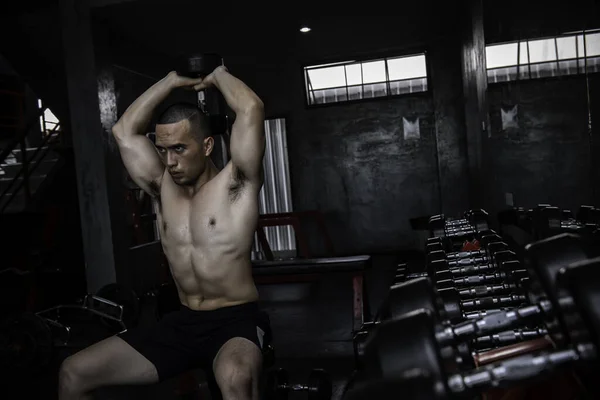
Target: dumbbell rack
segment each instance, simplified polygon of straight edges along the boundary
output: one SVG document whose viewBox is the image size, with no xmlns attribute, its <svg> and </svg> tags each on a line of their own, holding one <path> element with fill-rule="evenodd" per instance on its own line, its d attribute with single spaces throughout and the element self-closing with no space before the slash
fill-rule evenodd
<svg viewBox="0 0 600 400">
<path fill-rule="evenodd" d="M 548 292 L 553 290 L 556 269 L 552 267 L 546 277 L 539 275 L 543 269 L 538 268 L 533 280 L 530 276 L 531 265 L 526 268 L 520 255 L 522 249 L 510 249 L 495 232 L 468 226 L 468 217 L 458 222 L 449 221 L 441 230 L 438 216 L 435 220 L 435 229 L 431 229 L 432 236 L 428 241 L 427 271 L 420 274 L 408 273 L 406 265 L 399 265 L 391 293 L 402 286 L 405 291 L 418 280 L 430 280 L 438 287 L 440 283 L 439 276 L 451 277 L 450 290 L 459 300 L 453 299 L 454 308 L 468 306 L 473 308 L 482 307 L 478 315 L 468 316 L 463 313 L 464 323 L 450 327 L 451 335 L 466 335 L 467 341 L 461 344 L 455 344 L 453 349 L 445 348 L 441 355 L 461 369 L 477 367 L 486 364 L 548 348 L 560 344 L 564 329 L 557 328 L 555 306 L 545 299 Z M 569 241 L 563 237 L 553 242 L 530 247 L 528 251 L 536 257 L 543 259 L 543 255 L 534 253 L 540 249 L 553 254 L 553 245 L 573 256 L 571 260 L 584 259 L 585 255 L 569 248 Z M 387 322 L 381 320 L 383 313 L 380 309 L 375 320 L 365 325 L 363 331 L 355 334 L 355 353 L 364 352 L 369 341 L 370 331 L 375 331 L 378 324 L 386 327 Z M 500 267 L 505 275 L 498 275 L 498 282 L 475 286 L 471 278 L 461 280 L 460 276 L 468 277 L 481 270 L 481 266 L 490 271 Z M 559 353 L 567 361 L 578 357 L 593 357 L 584 345 L 581 349 Z M 484 330 L 487 335 L 477 336 L 478 321 L 492 322 L 496 319 L 503 323 L 496 324 L 495 331 Z M 517 321 L 540 321 L 540 315 L 546 324 L 522 324 L 520 329 L 510 331 L 506 329 L 516 326 Z M 493 368 L 485 371 L 487 384 L 498 379 Z M 500 301 L 516 300 L 509 307 L 489 308 Z M 445 336 L 442 329 L 437 341 L 452 343 L 457 340 Z M 441 310 L 439 315 L 447 315 L 447 307 L 442 299 L 438 304 Z M 546 367 L 553 364 L 552 359 L 542 357 L 539 362 L 544 362 Z M 436 297 L 446 290 L 435 286 Z M 408 327 L 405 334 L 418 335 Z M 437 263 L 446 268 L 441 275 Z M 463 243 L 470 251 L 460 251 Z M 438 253 L 432 256 L 432 252 L 442 251 L 444 258 Z M 462 326 L 475 331 L 461 331 Z M 491 295 L 500 295 L 493 302 Z M 523 362 L 532 361 L 524 355 Z M 461 385 L 456 380 L 449 385 Z M 411 302 L 408 295 L 403 301 Z M 358 368 L 362 365 L 357 357 Z M 568 264 L 569 258 L 561 261 Z M 556 258 L 560 260 L 560 254 L 556 253 Z M 457 224 L 465 227 L 456 229 Z M 464 376 L 460 382 L 465 383 Z M 510 281 L 502 280 L 511 277 Z"/>
</svg>

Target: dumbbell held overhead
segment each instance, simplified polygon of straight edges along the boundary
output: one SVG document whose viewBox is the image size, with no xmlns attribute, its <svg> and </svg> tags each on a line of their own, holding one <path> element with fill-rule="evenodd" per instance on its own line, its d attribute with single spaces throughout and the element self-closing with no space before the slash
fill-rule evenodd
<svg viewBox="0 0 600 400">
<path fill-rule="evenodd" d="M 223 65 L 223 59 L 220 55 L 212 53 L 207 53 L 203 54 L 198 54 L 187 56 L 183 58 L 177 71 L 178 75 L 194 78 L 204 78 L 214 71 L 219 66 Z"/>
<path fill-rule="evenodd" d="M 226 132 L 228 128 L 225 103 L 223 98 L 219 91 L 213 87 L 211 87 L 198 91 L 197 96 L 198 106 L 202 112 L 209 116 L 213 134 L 222 134 Z M 217 68 L 224 65 L 223 59 L 220 55 L 212 53 L 196 54 L 182 58 L 177 69 L 177 74 L 183 76 L 194 78 L 204 78 L 211 74 Z"/>
</svg>

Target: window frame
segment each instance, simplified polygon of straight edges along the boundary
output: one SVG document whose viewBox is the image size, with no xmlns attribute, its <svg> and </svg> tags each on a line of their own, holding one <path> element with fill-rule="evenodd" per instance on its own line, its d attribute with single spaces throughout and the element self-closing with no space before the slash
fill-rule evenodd
<svg viewBox="0 0 600 400">
<path fill-rule="evenodd" d="M 592 34 L 600 34 L 600 29 L 592 29 L 551 36 L 536 37 L 491 43 L 486 43 L 486 77 L 488 85 L 504 84 L 514 82 L 520 82 L 536 80 L 555 79 L 563 79 L 574 76 L 583 75 L 597 72 L 589 71 L 588 59 L 595 58 L 600 58 L 600 55 L 590 56 L 587 55 L 587 49 L 586 36 Z M 487 51 L 490 46 L 517 44 L 517 64 L 500 67 L 487 68 Z M 529 43 L 535 41 L 540 41 L 543 40 L 550 40 L 554 42 L 556 55 L 556 59 L 545 61 L 531 62 L 530 48 Z M 576 55 L 571 58 L 559 58 L 558 44 L 557 40 L 563 38 L 574 38 Z M 543 65 L 556 62 L 559 73 L 553 76 L 544 76 L 538 77 L 532 76 L 532 67 L 539 65 Z M 489 75 L 490 71 L 506 69 L 508 68 L 516 68 L 516 79 L 510 79 L 494 82 Z M 576 73 L 565 73 L 561 72 L 560 62 L 571 61 L 576 62 Z M 527 46 L 526 52 L 527 60 L 520 62 L 519 58 L 522 44 Z M 577 56 L 580 52 L 579 45 L 578 36 L 582 36 L 583 46 L 583 55 Z M 524 77 L 521 76 L 524 70 L 526 71 Z"/>
<path fill-rule="evenodd" d="M 428 57 L 428 49 L 423 47 L 398 50 L 389 50 L 381 52 L 342 57 L 340 56 L 302 61 L 300 67 L 301 78 L 303 82 L 303 98 L 305 108 L 310 109 L 340 105 L 346 105 L 372 101 L 377 101 L 386 100 L 408 96 L 422 96 L 431 94 L 431 75 Z M 325 103 L 309 103 L 309 95 L 310 91 L 307 78 L 307 68 L 323 65 L 324 66 L 329 64 L 336 65 L 347 65 L 386 60 L 385 66 L 386 70 L 386 81 L 383 81 L 389 93 L 389 79 L 387 60 L 404 57 L 421 56 L 422 54 L 425 58 L 425 75 L 427 89 L 423 91 L 410 93 L 390 94 L 383 96 L 337 101 Z M 420 78 L 408 78 L 405 80 L 418 79 Z M 347 88 L 350 86 L 346 85 L 339 88 Z M 362 82 L 361 86 L 366 85 Z M 393 80 L 395 82 L 400 80 Z"/>
</svg>

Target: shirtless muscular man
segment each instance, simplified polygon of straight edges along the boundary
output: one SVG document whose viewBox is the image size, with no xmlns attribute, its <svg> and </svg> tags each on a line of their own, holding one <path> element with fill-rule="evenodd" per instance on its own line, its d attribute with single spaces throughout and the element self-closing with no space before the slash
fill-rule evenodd
<svg viewBox="0 0 600 400">
<path fill-rule="evenodd" d="M 97 343 L 69 357 L 62 363 L 59 374 L 59 400 L 87 399 L 95 388 L 106 386 L 156 383 L 195 368 L 211 370 L 225 400 L 259 399 L 258 380 L 262 365 L 263 336 L 270 330 L 268 316 L 257 308 L 258 294 L 252 275 L 250 253 L 258 216 L 258 195 L 263 183 L 262 163 L 265 147 L 263 103 L 253 91 L 221 65 L 202 80 L 184 77 L 172 72 L 151 87 L 131 104 L 112 130 L 125 166 L 133 180 L 157 202 L 162 246 L 178 291 L 181 309 L 168 314 L 152 328 L 130 330 Z M 157 118 L 155 144 L 144 135 L 155 109 L 175 88 L 201 90 L 213 86 L 219 90 L 236 116 L 231 132 L 230 147 L 231 161 L 219 172 L 210 158 L 214 142 L 207 117 L 193 104 L 178 103 L 169 107 Z"/>
</svg>

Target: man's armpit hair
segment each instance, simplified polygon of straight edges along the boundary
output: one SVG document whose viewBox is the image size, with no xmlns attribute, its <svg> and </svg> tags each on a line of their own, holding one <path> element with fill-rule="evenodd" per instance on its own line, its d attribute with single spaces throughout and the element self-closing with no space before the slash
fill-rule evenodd
<svg viewBox="0 0 600 400">
<path fill-rule="evenodd" d="M 151 194 L 157 197 L 161 196 L 160 195 L 160 188 L 157 182 L 155 181 L 150 181 L 148 184 L 149 188 L 152 193 Z"/>
</svg>

